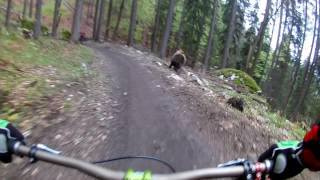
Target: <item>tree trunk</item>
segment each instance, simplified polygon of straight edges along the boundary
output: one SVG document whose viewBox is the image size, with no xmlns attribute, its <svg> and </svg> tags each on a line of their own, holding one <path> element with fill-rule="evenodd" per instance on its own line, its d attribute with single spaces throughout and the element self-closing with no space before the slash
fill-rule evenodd
<svg viewBox="0 0 320 180">
<path fill-rule="evenodd" d="M 92 0 L 88 0 L 87 5 L 87 10 L 86 19 L 89 20 L 90 19 L 90 15 L 91 5 L 90 7 Z"/>
<path fill-rule="evenodd" d="M 33 14 L 33 10 L 34 2 L 33 0 L 30 0 L 29 9 L 29 18 L 32 18 Z"/>
<path fill-rule="evenodd" d="M 304 71 L 302 80 L 303 80 L 301 88 L 303 88 L 306 82 L 307 77 L 310 67 L 312 53 L 314 45 L 317 35 L 316 36 L 317 30 L 317 25 L 316 27 L 317 19 L 319 17 L 315 16 L 315 22 L 313 32 L 313 37 L 310 51 L 308 56 L 307 61 L 306 67 Z M 317 3 L 316 6 L 317 8 Z"/>
<path fill-rule="evenodd" d="M 284 65 L 288 64 L 288 56 L 283 58 L 287 61 L 283 62 L 279 61 L 279 59 L 285 43 L 289 41 L 289 45 L 291 43 L 291 39 L 290 39 L 292 32 L 293 28 L 293 24 L 291 24 L 289 28 L 288 24 L 289 8 L 287 5 L 286 14 L 286 16 L 283 29 L 282 32 L 282 36 L 280 45 L 276 54 L 275 53 L 274 61 L 274 65 L 272 68 L 270 76 L 271 78 L 269 82 L 269 87 L 272 87 L 268 89 L 269 96 L 273 98 L 276 102 L 272 105 L 278 108 L 284 107 L 283 106 L 283 99 L 281 95 L 279 94 L 282 94 L 282 89 L 287 70 L 288 68 L 283 69 Z M 288 27 L 288 31 L 286 34 L 287 25 Z"/>
<path fill-rule="evenodd" d="M 93 30 L 93 39 L 95 40 L 97 39 L 97 35 L 96 31 L 97 33 L 97 29 L 99 18 L 99 16 L 100 12 L 99 14 L 100 7 L 99 9 L 101 1 L 102 0 L 96 0 L 95 9 L 94 19 Z"/>
<path fill-rule="evenodd" d="M 22 16 L 23 14 L 23 19 L 26 19 L 27 13 L 28 0 L 24 0 L 23 9 Z"/>
<path fill-rule="evenodd" d="M 97 25 L 96 34 L 95 41 L 99 41 L 100 40 L 101 30 L 104 20 L 105 8 L 105 0 L 101 0 L 100 6 L 99 8 L 99 12 Z"/>
<path fill-rule="evenodd" d="M 151 51 L 155 53 L 156 51 L 157 36 L 158 28 L 159 30 L 160 16 L 160 6 L 161 0 L 157 0 L 156 12 L 154 25 L 153 28 L 151 40 Z"/>
<path fill-rule="evenodd" d="M 52 26 L 52 37 L 57 38 L 57 34 L 59 33 L 57 33 L 60 20 L 61 16 L 60 12 L 60 8 L 61 6 L 62 0 L 57 0 L 55 1 L 54 14 Z"/>
<path fill-rule="evenodd" d="M 88 1 L 87 12 L 87 18 L 88 20 L 92 18 L 93 17 L 92 13 L 93 13 L 94 0 L 90 0 Z"/>
<path fill-rule="evenodd" d="M 12 0 L 7 0 L 6 16 L 5 21 L 5 27 L 7 27 L 8 29 L 10 22 L 10 18 L 12 6 Z"/>
<path fill-rule="evenodd" d="M 91 0 L 90 11 L 90 18 L 92 19 L 94 16 L 95 2 L 95 0 Z"/>
<path fill-rule="evenodd" d="M 160 58 L 165 58 L 166 56 L 166 52 L 169 39 L 170 33 L 171 33 L 173 17 L 173 14 L 175 6 L 175 0 L 170 0 L 168 14 L 167 13 L 166 25 L 163 37 L 161 42 L 160 53 Z"/>
<path fill-rule="evenodd" d="M 266 82 L 264 83 L 268 83 L 268 81 L 270 78 L 271 73 L 273 68 L 274 68 L 275 61 L 277 53 L 278 49 L 279 51 L 280 42 L 280 38 L 282 26 L 282 22 L 283 10 L 283 4 L 281 1 L 280 19 L 278 32 L 277 37 L 276 48 L 273 53 L 272 60 L 269 72 L 267 74 Z"/>
<path fill-rule="evenodd" d="M 317 57 L 317 60 L 315 60 L 316 63 L 314 63 L 311 65 L 310 72 L 308 74 L 305 84 L 306 85 L 302 87 L 300 95 L 298 98 L 299 98 L 294 110 L 293 115 L 295 116 L 291 116 L 294 118 L 298 116 L 297 115 L 300 111 L 301 113 L 302 104 L 303 106 L 306 97 L 310 88 L 310 86 L 312 82 L 314 77 L 314 73 L 316 65 L 318 63 L 319 59 L 319 57 Z"/>
<path fill-rule="evenodd" d="M 253 60 L 252 65 L 249 71 L 249 73 L 252 77 L 253 76 L 257 61 L 259 57 L 262 47 L 264 39 L 265 31 L 268 25 L 270 18 L 270 14 L 271 4 L 272 4 L 271 0 L 267 0 L 267 4 L 266 6 L 264 18 L 259 29 L 258 34 L 253 44 L 253 51 L 252 50 L 250 55 L 249 53 L 247 58 L 248 58 L 247 62 L 251 62 L 252 57 L 254 52 L 255 52 L 255 56 Z"/>
<path fill-rule="evenodd" d="M 203 68 L 203 72 L 204 74 L 207 70 L 209 66 L 209 59 L 211 58 L 212 54 L 212 50 L 213 50 L 215 45 L 214 34 L 212 34 L 216 32 L 216 24 L 217 6 L 217 0 L 214 0 L 213 5 L 213 11 L 211 23 L 210 30 L 209 32 L 208 43 L 205 55 Z"/>
<path fill-rule="evenodd" d="M 223 55 L 221 61 L 220 68 L 226 68 L 228 66 L 230 57 L 229 50 L 232 42 L 234 30 L 235 27 L 234 26 L 235 22 L 234 24 L 236 14 L 237 0 L 232 0 L 232 9 L 230 17 L 230 19 L 228 27 L 228 31 L 225 37 L 225 42 L 224 46 Z"/>
<path fill-rule="evenodd" d="M 249 75 L 250 67 L 251 60 L 253 53 L 253 45 L 250 45 L 249 48 L 248 53 L 245 64 L 245 73 L 246 71 Z"/>
<path fill-rule="evenodd" d="M 297 58 L 295 62 L 294 67 L 292 78 L 289 82 L 289 92 L 285 98 L 283 110 L 286 114 L 287 111 L 287 108 L 291 97 L 295 86 L 299 71 L 300 67 L 301 58 L 303 49 L 304 49 L 304 44 L 306 36 L 307 29 L 308 15 L 307 11 L 308 9 L 308 0 L 306 0 L 305 3 L 304 16 L 305 20 L 304 25 L 303 39 L 300 47 L 299 48 Z M 315 22 L 315 26 L 316 28 L 316 24 Z"/>
<path fill-rule="evenodd" d="M 313 37 L 311 47 L 307 60 L 307 62 L 305 70 L 303 74 L 303 83 L 301 84 L 304 84 L 306 80 L 306 78 L 310 68 L 309 65 L 310 67 L 312 52 L 314 45 L 317 35 L 316 32 L 317 34 L 317 20 L 318 16 L 316 14 L 315 16 L 315 20 L 313 32 Z M 316 11 L 318 6 L 318 4 L 316 2 Z M 320 28 L 319 26 L 318 28 Z"/>
<path fill-rule="evenodd" d="M 42 0 L 36 0 L 36 7 L 35 18 L 36 18 L 34 26 L 34 39 L 38 39 L 41 34 L 41 22 L 42 14 L 41 16 L 42 6 Z"/>
<path fill-rule="evenodd" d="M 108 14 L 107 19 L 106 25 L 105 36 L 106 41 L 109 37 L 109 32 L 111 27 L 110 26 L 112 11 L 113 4 L 113 0 L 109 0 Z"/>
<path fill-rule="evenodd" d="M 286 39 L 283 39 L 283 41 L 288 41 L 288 46 L 287 44 L 286 49 L 285 53 L 286 51 L 285 57 L 284 57 L 287 64 L 289 64 L 291 59 L 290 49 L 290 45 L 292 40 L 291 35 L 292 37 L 293 28 L 294 24 L 292 23 L 288 33 Z M 279 106 L 280 107 L 282 108 L 281 113 L 283 116 L 286 112 L 285 108 L 283 108 L 287 102 L 286 97 L 284 97 L 284 99 L 281 97 L 278 98 L 281 99 L 281 102 Z M 281 83 L 280 85 L 281 89 L 283 87 L 283 83 Z M 284 74 L 284 79 L 287 76 L 285 72 Z M 283 94 L 285 95 L 285 91 L 286 92 L 285 90 Z M 289 81 L 289 85 L 290 83 L 292 81 Z M 279 92 L 278 94 L 280 94 Z M 289 90 L 290 92 L 290 89 Z"/>
<path fill-rule="evenodd" d="M 121 20 L 124 7 L 125 1 L 126 0 L 122 0 L 119 11 L 116 24 L 113 34 L 113 37 L 111 38 L 116 39 L 117 34 L 118 30 Z"/>
<path fill-rule="evenodd" d="M 178 30 L 176 39 L 177 47 L 180 48 L 182 39 L 183 38 L 184 20 L 185 16 L 184 16 L 186 12 L 186 5 L 187 1 L 185 0 L 184 2 L 183 9 L 181 15 L 179 26 L 179 29 Z"/>
<path fill-rule="evenodd" d="M 128 46 L 132 46 L 134 39 L 134 35 L 136 26 L 137 10 L 137 0 L 132 0 L 131 14 L 130 18 L 130 22 L 128 36 L 127 44 Z"/>
<path fill-rule="evenodd" d="M 73 16 L 72 30 L 71 35 L 71 41 L 75 43 L 78 43 L 79 41 L 80 34 L 81 18 L 82 14 L 83 0 L 76 0 L 75 4 L 75 8 Z"/>
<path fill-rule="evenodd" d="M 273 21 L 271 36 L 270 40 L 268 45 L 269 49 L 267 53 L 267 55 L 265 59 L 265 66 L 264 73 L 262 74 L 266 75 L 270 72 L 267 71 L 268 67 L 267 69 L 267 63 L 269 60 L 271 48 L 271 44 L 274 34 L 275 27 L 276 21 L 276 19 L 273 19 L 274 23 Z M 265 83 L 264 85 L 263 82 L 267 80 L 266 79 L 264 80 L 260 79 L 262 80 L 259 82 L 260 87 L 262 87 L 262 86 L 267 84 Z M 264 86 L 263 89 L 265 89 Z"/>
<path fill-rule="evenodd" d="M 319 61 L 320 39 L 320 18 L 318 17 L 320 14 L 320 9 L 319 7 L 319 12 L 317 10 L 316 11 L 318 14 L 315 15 L 315 20 L 318 24 L 317 32 L 317 36 L 316 45 L 314 53 L 313 62 L 310 67 L 309 69 L 309 67 L 311 60 L 311 56 L 314 43 L 314 41 L 313 40 L 307 63 L 305 73 L 304 71 L 303 81 L 300 92 L 298 98 L 298 100 L 295 106 L 293 113 L 291 117 L 296 117 L 296 116 L 300 111 L 301 113 L 301 108 L 304 103 L 305 98 L 307 94 L 311 83 L 314 76 L 314 72 L 317 65 L 320 60 Z M 316 8 L 317 9 L 317 5 L 318 5 L 316 1 Z M 315 30 L 314 32 L 314 37 L 315 35 Z"/>
<path fill-rule="evenodd" d="M 288 27 L 288 23 L 289 11 L 289 5 L 288 7 L 289 2 L 287 0 L 286 9 L 285 20 L 283 28 L 281 42 L 276 55 L 275 58 L 275 65 L 278 64 L 279 59 L 281 51 L 283 48 L 285 41 L 286 28 Z M 286 35 L 290 35 L 292 32 L 293 25 L 292 23 L 291 28 L 288 29 L 288 34 Z"/>
</svg>

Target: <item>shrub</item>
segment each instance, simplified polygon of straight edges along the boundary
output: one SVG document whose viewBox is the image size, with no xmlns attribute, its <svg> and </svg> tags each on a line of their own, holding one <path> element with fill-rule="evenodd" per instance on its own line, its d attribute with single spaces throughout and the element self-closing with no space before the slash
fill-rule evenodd
<svg viewBox="0 0 320 180">
<path fill-rule="evenodd" d="M 49 35 L 49 31 L 48 27 L 44 26 L 41 26 L 41 31 L 43 35 L 48 36 Z"/>
<path fill-rule="evenodd" d="M 26 29 L 30 31 L 33 31 L 34 26 L 34 22 L 30 20 L 24 19 L 22 20 L 21 21 L 21 27 L 22 29 Z M 48 35 L 49 33 L 49 28 L 43 25 L 41 27 L 41 31 L 43 35 Z"/>
<path fill-rule="evenodd" d="M 66 41 L 70 40 L 71 36 L 71 32 L 67 30 L 63 29 L 65 30 L 62 30 L 62 39 Z"/>
<path fill-rule="evenodd" d="M 246 73 L 242 71 L 230 68 L 225 68 L 227 69 L 223 69 L 216 71 L 216 72 L 218 76 L 223 75 L 225 79 L 226 78 L 230 78 L 232 76 L 236 77 L 233 80 L 235 84 L 247 87 L 248 88 L 250 92 L 255 93 L 261 91 L 261 88 L 258 86 L 256 82 L 251 76 Z"/>
<path fill-rule="evenodd" d="M 34 22 L 30 20 L 24 19 L 22 20 L 21 21 L 21 28 L 26 29 L 30 31 L 32 31 L 34 26 Z"/>
</svg>

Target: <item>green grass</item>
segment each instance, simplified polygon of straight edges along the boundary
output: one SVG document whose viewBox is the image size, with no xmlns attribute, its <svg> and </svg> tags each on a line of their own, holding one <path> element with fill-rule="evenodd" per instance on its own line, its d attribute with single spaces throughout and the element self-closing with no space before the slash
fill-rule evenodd
<svg viewBox="0 0 320 180">
<path fill-rule="evenodd" d="M 296 137 L 298 138 L 296 139 L 301 139 L 299 140 L 303 139 L 307 131 L 306 129 L 300 126 L 296 126 L 298 127 L 293 128 L 291 133 Z"/>
<path fill-rule="evenodd" d="M 44 16 L 52 17 L 54 12 L 54 9 L 55 1 L 48 1 L 43 3 L 42 11 Z"/>
<path fill-rule="evenodd" d="M 299 140 L 303 138 L 306 131 L 309 127 L 304 123 L 296 122 L 292 122 L 288 120 L 279 113 L 270 111 L 270 107 L 265 98 L 256 94 L 248 93 L 244 93 L 246 94 L 236 92 L 236 91 L 223 88 L 219 89 L 216 85 L 215 87 L 210 87 L 214 90 L 222 91 L 231 97 L 237 97 L 243 99 L 245 103 L 244 115 L 250 119 L 258 119 L 258 121 L 262 123 L 266 123 L 265 126 L 266 127 L 277 132 L 280 130 L 286 131 L 289 136 L 288 139 L 297 139 Z"/>
<path fill-rule="evenodd" d="M 306 124 L 298 122 L 291 122 L 284 117 L 277 113 L 269 112 L 265 112 L 266 116 L 269 120 L 269 124 L 270 123 L 276 127 L 278 128 L 287 130 L 287 131 L 291 137 L 292 138 L 299 139 L 299 140 L 303 139 L 304 136 L 307 130 L 307 128 Z"/>
<path fill-rule="evenodd" d="M 51 0 L 46 0 L 48 1 L 44 1 L 42 9 L 43 15 L 44 16 L 46 16 L 52 19 L 53 18 L 55 3 L 55 1 Z M 61 6 L 60 12 L 62 16 L 62 18 L 68 16 L 69 16 L 73 13 L 63 4 L 65 3 L 62 3 Z M 68 0 L 68 2 L 72 5 L 74 5 L 74 1 L 72 0 L 73 1 Z"/>
<path fill-rule="evenodd" d="M 270 112 L 266 112 L 266 116 L 270 121 L 273 124 L 278 128 L 286 128 L 287 126 L 288 120 L 279 115 L 280 114 Z"/>
<path fill-rule="evenodd" d="M 15 34 L 9 34 L 6 36 L 0 36 L 0 58 L 12 62 L 18 66 L 22 66 L 26 68 L 36 66 L 48 66 L 50 65 L 58 69 L 59 73 L 60 73 L 64 76 L 69 77 L 77 76 L 81 75 L 82 69 L 81 62 L 88 63 L 91 51 L 84 47 L 72 45 L 67 42 L 54 40 L 48 38 L 44 38 L 37 41 L 30 40 L 26 41 L 21 37 Z"/>
<path fill-rule="evenodd" d="M 1 23 L 0 28 L 0 30 L 3 25 L 5 16 L 5 12 L 2 10 L 0 10 L 0 25 Z M 1 7 L 5 7 L 5 3 L 6 4 L 4 0 L 0 0 L 0 5 Z"/>
<path fill-rule="evenodd" d="M 91 63 L 92 51 L 83 46 L 70 44 L 64 41 L 53 40 L 48 38 L 43 38 L 39 40 L 26 40 L 19 35 L 19 33 L 9 33 L 4 30 L 0 31 L 0 32 L 0 85 L 1 89 L 0 98 L 2 102 L 0 105 L 0 118 L 6 118 L 13 122 L 19 122 L 24 112 L 30 111 L 29 106 L 40 102 L 44 96 L 51 96 L 58 90 L 59 82 L 74 81 L 84 76 L 85 72 L 83 65 Z M 24 85 L 27 83 L 30 83 L 34 85 Z M 53 88 L 51 82 L 55 82 Z M 11 101 L 9 103 L 4 101 Z"/>
</svg>

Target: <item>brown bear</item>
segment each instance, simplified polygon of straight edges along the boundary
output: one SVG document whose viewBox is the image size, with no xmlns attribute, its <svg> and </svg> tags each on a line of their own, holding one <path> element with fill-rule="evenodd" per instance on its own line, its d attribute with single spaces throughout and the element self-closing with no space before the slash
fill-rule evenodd
<svg viewBox="0 0 320 180">
<path fill-rule="evenodd" d="M 171 61 L 169 67 L 170 68 L 174 67 L 173 68 L 177 73 L 181 68 L 181 67 L 185 65 L 187 60 L 185 55 L 182 49 L 178 49 L 174 54 L 171 59 Z"/>
</svg>

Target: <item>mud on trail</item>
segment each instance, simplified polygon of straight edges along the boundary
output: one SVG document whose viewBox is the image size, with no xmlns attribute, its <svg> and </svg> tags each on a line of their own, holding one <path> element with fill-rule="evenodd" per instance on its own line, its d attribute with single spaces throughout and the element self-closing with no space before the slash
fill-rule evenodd
<svg viewBox="0 0 320 180">
<path fill-rule="evenodd" d="M 67 98 L 73 106 L 70 110 L 57 114 L 54 119 L 42 121 L 46 126 L 35 126 L 33 133 L 28 137 L 29 143 L 43 143 L 61 151 L 66 155 L 90 161 L 99 160 L 128 155 L 143 155 L 154 156 L 167 161 L 178 171 L 188 170 L 215 166 L 220 163 L 237 158 L 255 158 L 272 143 L 275 136 L 265 133 L 263 126 L 252 126 L 260 122 L 252 122 L 239 112 L 228 107 L 216 97 L 208 95 L 206 90 L 176 75 L 163 64 L 161 60 L 150 54 L 128 47 L 110 43 L 100 44 L 88 43 L 88 46 L 96 52 L 96 58 L 90 68 L 94 73 L 90 76 L 84 79 L 82 83 L 76 83 L 66 86 L 64 93 L 60 98 Z M 91 179 L 76 171 L 40 162 L 30 165 L 24 160 L 17 158 L 12 165 L 4 165 L 1 169 L 1 175 L 7 179 Z M 168 168 L 153 162 L 142 160 L 127 160 L 119 162 L 110 163 L 103 166 L 118 170 L 125 170 L 130 167 L 136 170 L 152 169 L 154 173 L 170 173 Z M 314 176 L 303 175 L 298 179 L 320 179 Z"/>
</svg>

